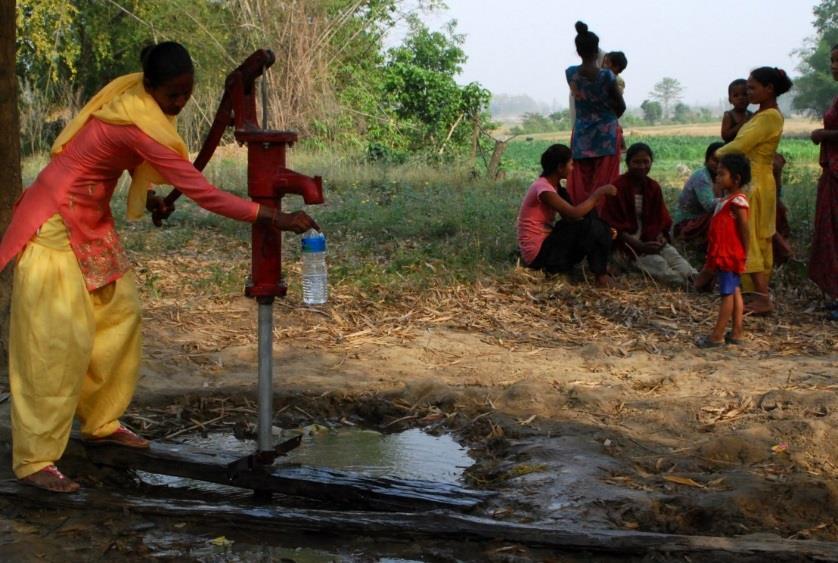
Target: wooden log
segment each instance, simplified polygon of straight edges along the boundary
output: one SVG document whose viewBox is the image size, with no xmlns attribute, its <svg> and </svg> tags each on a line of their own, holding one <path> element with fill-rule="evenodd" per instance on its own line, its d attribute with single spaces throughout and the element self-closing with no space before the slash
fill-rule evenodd
<svg viewBox="0 0 838 563">
<path fill-rule="evenodd" d="M 182 477 L 249 489 L 324 500 L 333 506 L 387 511 L 424 510 L 443 508 L 468 511 L 492 495 L 453 484 L 419 480 L 371 477 L 352 472 L 293 464 L 278 464 L 267 468 L 247 471 L 233 471 L 228 467 L 239 459 L 229 454 L 178 444 L 153 442 L 148 450 L 101 445 L 85 447 L 87 459 L 95 464 L 117 468 L 141 470 L 152 473 Z M 85 444 L 80 439 L 75 442 Z"/>
<path fill-rule="evenodd" d="M 798 561 L 803 560 L 838 561 L 838 543 L 831 542 L 738 537 L 692 536 L 617 530 L 561 529 L 545 526 L 511 523 L 440 510 L 418 513 L 388 512 L 333 511 L 250 505 L 165 498 L 147 498 L 100 489 L 84 489 L 74 494 L 55 494 L 25 486 L 13 481 L 0 482 L 0 494 L 38 507 L 73 508 L 88 511 L 129 511 L 139 514 L 197 521 L 230 530 L 262 531 L 275 534 L 293 531 L 318 532 L 338 536 L 362 536 L 398 539 L 416 539 L 466 541 L 485 541 L 490 540 L 557 549 L 639 554 L 651 552 L 674 553 L 719 553 L 763 556 L 770 561 Z"/>
</svg>

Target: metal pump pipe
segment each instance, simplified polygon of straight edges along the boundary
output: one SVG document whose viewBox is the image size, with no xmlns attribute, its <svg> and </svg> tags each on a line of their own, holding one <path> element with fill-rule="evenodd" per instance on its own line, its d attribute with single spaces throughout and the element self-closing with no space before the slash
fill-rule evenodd
<svg viewBox="0 0 838 563">
<path fill-rule="evenodd" d="M 274 447 L 272 432 L 273 406 L 273 356 L 272 352 L 273 324 L 273 297 L 260 297 L 258 301 L 258 415 L 257 438 L 257 452 L 264 452 L 273 451 Z"/>
</svg>

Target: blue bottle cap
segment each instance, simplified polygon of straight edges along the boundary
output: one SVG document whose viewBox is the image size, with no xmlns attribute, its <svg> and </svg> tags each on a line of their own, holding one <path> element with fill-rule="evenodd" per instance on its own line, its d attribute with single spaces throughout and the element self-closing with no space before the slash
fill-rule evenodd
<svg viewBox="0 0 838 563">
<path fill-rule="evenodd" d="M 302 252 L 324 252 L 326 249 L 326 243 L 325 236 L 321 233 L 317 233 L 316 235 L 303 237 L 301 240 Z"/>
</svg>

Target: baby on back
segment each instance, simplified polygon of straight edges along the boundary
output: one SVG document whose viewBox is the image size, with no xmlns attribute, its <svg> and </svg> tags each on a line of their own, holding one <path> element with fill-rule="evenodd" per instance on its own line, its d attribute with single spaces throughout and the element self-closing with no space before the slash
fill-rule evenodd
<svg viewBox="0 0 838 563">
<path fill-rule="evenodd" d="M 622 96 L 624 94 L 625 86 L 625 80 L 620 76 L 627 66 L 627 59 L 625 55 L 622 51 L 613 51 L 605 54 L 602 61 L 602 68 L 611 70 L 616 76 L 617 86 L 620 93 Z"/>
<path fill-rule="evenodd" d="M 602 61 L 602 68 L 611 70 L 616 75 L 616 85 L 620 95 L 624 95 L 625 86 L 625 82 L 621 75 L 627 66 L 627 59 L 625 55 L 622 51 L 613 51 L 605 54 Z M 627 149 L 625 143 L 622 133 L 622 126 L 619 126 L 620 151 L 623 152 Z"/>
</svg>

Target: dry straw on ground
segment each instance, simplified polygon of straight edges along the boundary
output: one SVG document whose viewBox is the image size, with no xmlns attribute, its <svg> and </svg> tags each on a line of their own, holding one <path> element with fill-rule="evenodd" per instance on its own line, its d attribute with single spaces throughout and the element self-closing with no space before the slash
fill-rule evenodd
<svg viewBox="0 0 838 563">
<path fill-rule="evenodd" d="M 716 295 L 693 293 L 680 288 L 665 288 L 634 274 L 620 277 L 618 289 L 602 290 L 590 286 L 583 270 L 574 282 L 563 276 L 547 279 L 542 274 L 519 268 L 505 274 L 469 282 L 425 287 L 360 287 L 346 282 L 331 285 L 330 304 L 321 308 L 306 308 L 291 290 L 288 298 L 276 300 L 275 339 L 304 338 L 329 348 L 354 349 L 370 343 L 410 339 L 423 330 L 436 327 L 482 333 L 486 339 L 511 349 L 583 346 L 594 341 L 608 343 L 608 354 L 627 355 L 635 350 L 664 355 L 691 346 L 694 338 L 709 331 L 717 313 Z M 174 336 L 176 346 L 158 347 L 151 353 L 185 355 L 201 363 L 201 358 L 231 346 L 255 345 L 255 314 L 251 303 L 236 293 L 219 294 L 212 281 L 184 284 L 185 277 L 200 278 L 203 273 L 222 266 L 243 280 L 249 267 L 243 246 L 237 243 L 218 258 L 197 253 L 191 256 L 184 252 L 165 260 L 144 260 L 139 272 L 140 284 L 145 290 L 144 305 L 147 327 Z M 738 352 L 744 356 L 808 354 L 824 354 L 836 351 L 835 327 L 818 308 L 817 295 L 809 288 L 780 283 L 776 298 L 778 309 L 773 317 L 746 319 L 746 345 Z M 296 263 L 287 267 L 288 278 L 294 283 L 300 278 Z"/>
</svg>

